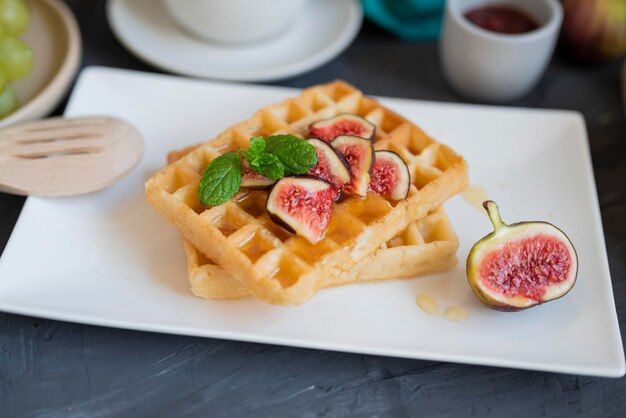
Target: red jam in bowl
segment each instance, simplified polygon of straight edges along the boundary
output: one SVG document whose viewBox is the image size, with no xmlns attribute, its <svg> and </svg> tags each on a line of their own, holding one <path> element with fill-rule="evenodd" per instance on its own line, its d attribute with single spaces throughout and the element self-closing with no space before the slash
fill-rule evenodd
<svg viewBox="0 0 626 418">
<path fill-rule="evenodd" d="M 464 14 L 465 18 L 474 24 L 484 29 L 495 32 L 505 34 L 519 34 L 529 32 L 538 28 L 539 26 L 535 19 L 525 12 L 513 7 L 503 6 L 485 6 L 470 10 Z"/>
</svg>

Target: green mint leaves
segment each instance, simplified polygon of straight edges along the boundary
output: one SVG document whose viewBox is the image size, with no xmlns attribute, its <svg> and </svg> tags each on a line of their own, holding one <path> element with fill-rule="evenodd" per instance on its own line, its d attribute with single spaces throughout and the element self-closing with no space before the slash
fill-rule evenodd
<svg viewBox="0 0 626 418">
<path fill-rule="evenodd" d="M 285 175 L 289 175 L 306 174 L 312 166 L 317 165 L 317 155 L 314 147 L 304 140 L 293 135 L 286 134 L 284 135 L 274 135 L 265 139 L 265 152 L 276 156 L 284 166 Z"/>
<path fill-rule="evenodd" d="M 279 159 L 275 155 L 267 153 L 263 153 L 257 157 L 254 161 L 250 162 L 251 168 L 258 173 L 270 179 L 275 180 L 281 179 L 285 174 L 285 168 Z"/>
<path fill-rule="evenodd" d="M 314 147 L 301 138 L 289 134 L 275 135 L 266 138 L 260 137 L 255 137 L 250 140 L 250 144 L 248 150 L 241 153 L 248 161 L 252 169 L 258 173 L 274 180 L 279 179 L 286 175 L 295 175 L 307 173 L 311 167 L 317 164 L 317 155 Z"/>
<path fill-rule="evenodd" d="M 198 198 L 203 205 L 212 206 L 223 204 L 238 192 L 240 186 L 242 175 L 242 166 L 241 161 L 237 153 L 228 153 L 220 156 L 215 159 L 208 165 L 203 174 L 198 187 Z"/>
<path fill-rule="evenodd" d="M 247 151 L 243 152 L 247 160 L 251 163 L 255 160 L 262 154 L 265 149 L 266 145 L 264 137 L 254 137 L 250 139 L 249 147 Z"/>
<path fill-rule="evenodd" d="M 211 162 L 205 170 L 201 179 L 198 190 L 198 198 L 203 205 L 214 206 L 225 203 L 238 192 L 243 174 L 242 158 L 246 160 L 250 169 L 272 180 L 277 180 L 287 175 L 295 175 L 307 173 L 311 167 L 317 164 L 317 155 L 314 147 L 302 138 L 288 134 L 274 135 L 266 138 L 260 137 L 251 138 L 248 149 L 222 155 Z"/>
<path fill-rule="evenodd" d="M 279 159 L 273 154 L 265 152 L 266 146 L 266 140 L 262 137 L 255 137 L 250 140 L 248 151 L 241 151 L 241 155 L 246 158 L 252 170 L 270 179 L 275 180 L 284 177 L 285 172 L 284 167 Z"/>
</svg>

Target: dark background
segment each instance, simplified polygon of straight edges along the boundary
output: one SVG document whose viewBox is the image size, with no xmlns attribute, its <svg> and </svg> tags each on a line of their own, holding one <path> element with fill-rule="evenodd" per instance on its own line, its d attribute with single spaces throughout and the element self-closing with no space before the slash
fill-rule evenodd
<svg viewBox="0 0 626 418">
<path fill-rule="evenodd" d="M 18 417 L 269 416 L 312 416 L 540 417 L 626 417 L 626 379 L 596 378 L 360 355 L 111 329 L 0 313 L 0 417 Z M 626 326 L 626 127 L 620 95 L 619 62 L 588 68 L 574 66 L 557 55 L 537 89 L 514 106 L 572 109 L 584 113 L 587 124 L 622 337 Z M 447 87 L 439 69 L 436 43 L 406 44 L 366 22 L 354 44 L 339 57 L 315 71 L 274 84 L 303 87 L 337 78 L 345 79 L 372 94 L 441 101 L 464 101 Z M 84 41 L 83 65 L 103 65 L 147 71 L 159 71 L 133 57 L 116 41 L 105 20 L 104 2 L 68 0 L 79 21 Z M 4 249 L 24 199 L 0 193 L 0 249 Z"/>
</svg>

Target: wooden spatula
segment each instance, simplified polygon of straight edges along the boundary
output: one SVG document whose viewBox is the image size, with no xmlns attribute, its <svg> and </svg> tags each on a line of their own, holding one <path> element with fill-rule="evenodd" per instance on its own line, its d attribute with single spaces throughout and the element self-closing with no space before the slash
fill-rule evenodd
<svg viewBox="0 0 626 418">
<path fill-rule="evenodd" d="M 15 125 L 0 131 L 0 191 L 21 195 L 64 196 L 81 194 L 95 191 L 107 187 L 127 174 L 140 160 L 143 150 L 143 140 L 138 131 L 130 124 L 119 119 L 108 117 L 86 117 L 82 118 L 54 118 Z"/>
</svg>

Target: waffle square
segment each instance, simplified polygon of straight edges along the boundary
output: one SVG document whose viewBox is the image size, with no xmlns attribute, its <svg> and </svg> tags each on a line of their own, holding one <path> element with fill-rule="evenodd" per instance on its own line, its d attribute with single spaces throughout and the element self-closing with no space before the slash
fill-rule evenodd
<svg viewBox="0 0 626 418">
<path fill-rule="evenodd" d="M 460 244 L 443 208 L 438 208 L 424 218 L 412 223 L 404 230 L 387 242 L 383 243 L 376 253 L 365 258 L 349 270 L 342 272 L 340 276 L 327 281 L 326 287 L 362 282 L 379 281 L 400 278 L 408 278 L 448 270 L 457 265 L 456 252 Z M 188 279 L 193 293 L 197 296 L 209 299 L 238 299 L 252 296 L 245 285 L 237 280 L 226 270 L 215 263 L 199 251 L 190 243 L 183 239 L 183 247 L 186 255 Z M 177 151 L 168 153 L 168 163 L 174 162 L 197 147 L 193 146 Z"/>
<path fill-rule="evenodd" d="M 439 208 L 422 219 L 412 223 L 398 235 L 382 245 L 375 253 L 362 260 L 350 269 L 342 272 L 339 276 L 325 281 L 322 287 L 331 287 L 355 283 L 379 281 L 402 278 L 409 278 L 449 270 L 457 265 L 456 252 L 460 244 L 443 209 Z M 235 279 L 228 271 L 216 264 L 183 238 L 183 245 L 187 260 L 187 273 L 192 292 L 197 296 L 209 299 L 237 299 L 249 297 L 251 293 L 243 283 Z"/>
<path fill-rule="evenodd" d="M 146 198 L 165 219 L 176 225 L 186 240 L 244 284 L 255 297 L 273 304 L 303 303 L 333 278 L 338 277 L 363 259 L 375 253 L 380 246 L 408 227 L 410 223 L 424 217 L 467 185 L 467 165 L 463 158 L 448 147 L 436 141 L 411 122 L 365 95 L 342 80 L 305 89 L 300 96 L 261 109 L 249 119 L 235 125 L 154 175 L 146 182 Z M 356 113 L 376 125 L 375 149 L 387 149 L 397 152 L 409 166 L 412 183 L 408 198 L 394 205 L 374 193 L 369 193 L 365 199 L 349 199 L 337 204 L 325 238 L 314 246 L 298 235 L 287 234 L 270 220 L 265 210 L 266 192 L 242 192 L 225 204 L 214 207 L 204 207 L 197 199 L 197 189 L 201 175 L 209 162 L 223 153 L 246 147 L 252 136 L 267 136 L 278 133 L 290 133 L 304 137 L 311 123 L 341 113 Z"/>
</svg>

